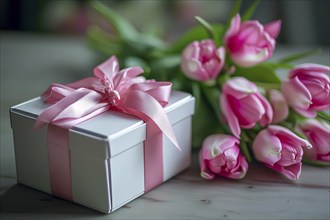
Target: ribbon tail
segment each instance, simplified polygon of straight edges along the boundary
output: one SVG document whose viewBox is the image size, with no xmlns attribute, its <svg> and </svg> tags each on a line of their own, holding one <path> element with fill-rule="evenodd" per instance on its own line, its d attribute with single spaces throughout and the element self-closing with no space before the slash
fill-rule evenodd
<svg viewBox="0 0 330 220">
<path fill-rule="evenodd" d="M 170 122 L 165 111 L 157 100 L 147 93 L 138 90 L 134 90 L 126 94 L 122 101 L 121 105 L 118 107 L 124 112 L 136 116 L 142 119 L 147 122 L 147 121 L 152 120 L 169 140 L 175 145 L 175 147 L 181 151 L 177 140 Z"/>
</svg>

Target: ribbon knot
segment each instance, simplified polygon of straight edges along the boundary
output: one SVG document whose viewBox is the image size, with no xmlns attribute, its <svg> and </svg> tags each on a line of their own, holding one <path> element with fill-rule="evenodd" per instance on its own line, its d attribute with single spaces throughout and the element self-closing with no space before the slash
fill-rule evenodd
<svg viewBox="0 0 330 220">
<path fill-rule="evenodd" d="M 115 107 L 119 105 L 120 100 L 120 96 L 119 92 L 113 89 L 108 88 L 107 90 L 106 88 L 105 94 L 106 92 L 106 96 L 108 101 L 111 106 L 115 106 Z"/>
<path fill-rule="evenodd" d="M 97 87 L 95 87 L 95 90 L 104 93 L 105 96 L 107 101 L 108 101 L 111 106 L 117 106 L 119 104 L 120 100 L 120 95 L 118 91 L 114 89 L 113 83 L 112 83 L 105 77 L 107 79 L 101 79 L 101 81 L 104 86 L 105 87 L 101 89 Z"/>
</svg>

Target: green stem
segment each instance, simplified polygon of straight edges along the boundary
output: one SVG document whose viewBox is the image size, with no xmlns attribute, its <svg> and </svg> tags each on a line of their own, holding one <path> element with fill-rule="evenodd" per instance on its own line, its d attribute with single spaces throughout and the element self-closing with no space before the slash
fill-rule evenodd
<svg viewBox="0 0 330 220">
<path fill-rule="evenodd" d="M 204 28 L 207 32 L 210 38 L 214 40 L 216 39 L 214 31 L 211 25 L 206 21 L 200 17 L 199 16 L 195 16 L 195 18 Z"/>
<path fill-rule="evenodd" d="M 308 52 L 303 52 L 298 54 L 290 55 L 287 57 L 283 58 L 278 61 L 280 63 L 287 63 L 299 60 L 300 59 L 301 59 L 314 55 L 321 53 L 321 49 L 315 49 L 317 50 L 306 51 Z"/>
<path fill-rule="evenodd" d="M 220 89 L 220 91 L 226 81 L 230 79 L 230 74 L 224 73 L 226 74 L 218 74 L 220 75 L 217 79 L 217 83 Z"/>
<path fill-rule="evenodd" d="M 247 144 L 250 140 L 244 130 L 242 130 L 241 133 L 241 137 L 240 148 L 245 156 L 246 156 L 248 162 L 251 163 L 252 161 L 251 156 L 249 151 L 248 146 Z"/>
<path fill-rule="evenodd" d="M 315 166 L 322 167 L 329 167 L 330 165 L 330 163 L 329 162 L 319 161 L 312 160 L 305 158 L 303 158 L 302 161 L 303 163 Z"/>
</svg>

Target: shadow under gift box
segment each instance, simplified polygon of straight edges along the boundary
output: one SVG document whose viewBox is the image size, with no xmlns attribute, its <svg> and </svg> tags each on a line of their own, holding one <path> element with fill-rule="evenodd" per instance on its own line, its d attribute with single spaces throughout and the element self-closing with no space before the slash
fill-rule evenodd
<svg viewBox="0 0 330 220">
<path fill-rule="evenodd" d="M 144 167 L 144 142 L 146 138 L 146 123 L 138 118 L 118 112 L 108 111 L 75 126 L 68 131 L 70 166 L 72 190 L 72 201 L 105 213 L 110 213 L 141 195 L 145 192 Z M 47 106 L 39 97 L 10 108 L 12 130 L 13 129 L 18 182 L 31 187 L 52 194 L 51 185 L 47 141 L 47 125 L 37 130 L 33 129 L 36 118 Z M 177 91 L 172 91 L 169 103 L 164 109 L 168 115 L 179 144 L 181 152 L 163 135 L 162 153 L 163 157 L 163 181 L 167 180 L 185 169 L 190 165 L 191 155 L 191 118 L 194 112 L 195 99 L 189 94 Z"/>
</svg>

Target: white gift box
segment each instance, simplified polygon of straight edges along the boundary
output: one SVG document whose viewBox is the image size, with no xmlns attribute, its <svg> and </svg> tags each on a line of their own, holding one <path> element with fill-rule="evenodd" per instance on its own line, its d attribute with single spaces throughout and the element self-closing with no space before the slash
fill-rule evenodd
<svg viewBox="0 0 330 220">
<path fill-rule="evenodd" d="M 145 193 L 145 172 L 144 143 L 146 136 L 146 123 L 138 118 L 118 112 L 108 111 L 75 126 L 68 131 L 70 171 L 71 185 L 71 195 L 72 201 L 105 213 L 110 213 L 132 200 Z M 18 182 L 28 186 L 48 193 L 52 193 L 50 180 L 49 155 L 47 144 L 47 125 L 39 129 L 34 129 L 34 124 L 37 117 L 47 106 L 40 98 L 36 98 L 11 108 L 10 113 L 14 139 Z M 167 180 L 185 169 L 190 165 L 191 155 L 191 117 L 194 111 L 194 98 L 189 94 L 173 90 L 169 102 L 164 108 L 169 118 L 181 149 L 181 152 L 163 135 L 162 158 L 163 181 Z M 59 151 L 63 150 L 59 145 Z M 54 181 L 61 181 L 60 178 Z"/>
</svg>

